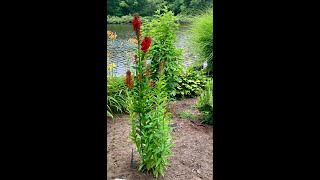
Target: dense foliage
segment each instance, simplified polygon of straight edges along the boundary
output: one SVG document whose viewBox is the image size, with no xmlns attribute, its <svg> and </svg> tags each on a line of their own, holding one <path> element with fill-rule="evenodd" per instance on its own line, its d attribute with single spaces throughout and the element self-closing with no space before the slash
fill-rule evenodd
<svg viewBox="0 0 320 180">
<path fill-rule="evenodd" d="M 129 15 L 119 16 L 108 15 L 107 18 L 107 23 L 110 24 L 120 24 L 131 23 L 132 18 L 131 17 L 133 16 Z M 192 15 L 188 15 L 178 14 L 176 17 L 175 22 L 180 24 L 184 24 L 191 23 L 193 18 L 193 16 Z M 141 17 L 141 19 L 143 22 L 150 21 L 153 19 L 155 19 L 155 17 L 151 16 L 143 16 L 145 17 Z"/>
<path fill-rule="evenodd" d="M 107 9 L 108 15 L 115 16 L 119 16 L 119 17 L 139 12 L 141 16 L 152 16 L 154 12 L 158 9 L 160 9 L 164 6 L 166 5 L 176 14 L 196 14 L 200 11 L 204 9 L 206 7 L 212 4 L 213 0 L 107 0 Z"/>
<path fill-rule="evenodd" d="M 213 81 L 211 78 L 208 82 L 207 80 L 205 91 L 202 92 L 197 102 L 197 106 L 200 112 L 202 112 L 204 116 L 203 117 L 202 121 L 205 123 L 212 124 L 213 122 Z"/>
<path fill-rule="evenodd" d="M 190 29 L 190 33 L 192 34 L 191 39 L 191 45 L 194 49 L 200 56 L 198 60 L 196 62 L 197 65 L 207 62 L 207 73 L 212 76 L 213 70 L 213 12 L 212 8 L 209 8 L 205 13 L 199 16 L 195 17 Z"/>
<path fill-rule="evenodd" d="M 175 44 L 177 40 L 176 35 L 178 28 L 178 24 L 175 23 L 175 17 L 172 11 L 169 11 L 166 5 L 162 11 L 157 10 L 155 15 L 156 19 L 150 22 L 146 22 L 143 31 L 149 35 L 153 37 L 154 41 L 152 46 L 150 49 L 151 68 L 150 69 L 151 79 L 156 80 L 159 73 L 159 69 L 164 68 L 164 78 L 167 83 L 167 90 L 170 96 L 174 97 L 176 93 L 175 89 L 178 85 L 177 81 L 180 80 L 179 75 L 182 70 L 181 64 L 182 58 L 182 49 L 176 49 Z"/>
<path fill-rule="evenodd" d="M 131 74 L 130 70 L 127 71 L 126 84 L 128 88 L 127 95 L 127 101 L 131 122 L 130 136 L 137 148 L 141 158 L 139 170 L 150 172 L 156 177 L 158 177 L 160 173 L 164 177 L 164 167 L 169 163 L 166 157 L 171 155 L 170 148 L 172 145 L 170 133 L 172 129 L 169 125 L 171 114 L 166 109 L 167 102 L 168 100 L 166 90 L 165 92 L 166 83 L 161 74 L 164 72 L 160 70 L 160 78 L 156 81 L 152 81 L 150 78 L 150 68 L 146 64 L 146 59 L 148 55 L 149 48 L 153 40 L 148 36 L 143 38 L 142 42 L 140 43 L 141 36 L 140 29 L 141 22 L 138 15 L 135 15 L 133 21 L 133 28 L 136 32 L 138 42 L 137 55 L 135 58 L 135 64 L 133 68 L 135 72 Z"/>
<path fill-rule="evenodd" d="M 175 89 L 176 93 L 175 97 L 179 99 L 181 98 L 188 97 L 193 97 L 199 95 L 205 88 L 206 81 L 209 79 L 205 76 L 203 71 L 197 71 L 192 68 L 194 67 L 191 67 L 187 69 L 185 73 L 181 73 L 180 76 L 180 80 L 177 81 L 178 85 L 179 84 Z"/>
<path fill-rule="evenodd" d="M 111 114 L 118 113 L 123 113 L 127 111 L 126 108 L 126 88 L 124 83 L 125 81 L 124 75 L 119 77 L 115 76 L 113 77 L 108 79 L 107 86 L 107 107 L 109 107 L 108 111 L 109 110 Z"/>
</svg>

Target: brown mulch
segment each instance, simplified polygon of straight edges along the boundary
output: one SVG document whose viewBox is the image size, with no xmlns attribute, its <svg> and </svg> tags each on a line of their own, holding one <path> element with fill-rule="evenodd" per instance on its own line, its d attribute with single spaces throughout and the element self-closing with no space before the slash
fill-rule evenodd
<svg viewBox="0 0 320 180">
<path fill-rule="evenodd" d="M 198 118 L 194 119 L 186 118 L 182 118 L 176 113 L 181 112 L 187 112 L 192 113 L 200 117 L 201 115 L 197 108 L 192 106 L 195 105 L 198 98 L 196 97 L 175 102 L 175 112 L 173 116 L 173 120 L 176 125 L 172 134 L 175 138 L 173 139 L 174 145 L 172 148 L 173 156 L 168 158 L 170 162 L 170 164 L 164 172 L 165 174 L 164 178 L 161 176 L 157 179 L 165 180 L 196 180 L 198 179 L 209 180 L 213 179 L 213 125 L 201 124 Z M 107 118 L 107 164 L 106 168 L 107 172 L 107 180 L 113 180 L 117 178 L 129 180 L 147 180 L 156 179 L 152 176 L 138 171 L 138 166 L 139 156 L 137 152 L 134 153 L 134 167 L 130 167 L 131 163 L 131 157 L 133 144 L 129 136 L 130 122 L 128 115 L 120 115 L 112 120 Z"/>
</svg>

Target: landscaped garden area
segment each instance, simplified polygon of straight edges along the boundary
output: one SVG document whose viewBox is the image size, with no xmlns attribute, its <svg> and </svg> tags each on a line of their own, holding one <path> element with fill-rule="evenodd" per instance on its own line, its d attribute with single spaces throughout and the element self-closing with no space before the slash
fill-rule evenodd
<svg viewBox="0 0 320 180">
<path fill-rule="evenodd" d="M 177 19 L 181 17 L 172 6 L 166 6 L 162 4 L 151 17 L 143 18 L 137 13 L 133 13 L 130 19 L 130 24 L 109 26 L 106 34 L 108 38 L 107 59 L 107 142 L 107 179 L 166 179 L 213 179 L 213 128 L 214 124 L 213 113 L 213 22 L 212 5 L 195 14 L 184 29 L 181 36 L 181 25 Z M 173 4 L 179 1 L 161 1 Z M 189 12 L 195 12 L 189 7 Z"/>
</svg>

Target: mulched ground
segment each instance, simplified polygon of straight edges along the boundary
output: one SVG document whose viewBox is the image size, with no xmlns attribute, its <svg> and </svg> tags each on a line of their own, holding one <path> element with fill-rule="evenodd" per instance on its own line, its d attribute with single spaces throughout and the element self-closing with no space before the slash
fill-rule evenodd
<svg viewBox="0 0 320 180">
<path fill-rule="evenodd" d="M 201 114 L 195 106 L 198 97 L 178 101 L 175 103 L 175 112 L 173 116 L 174 122 L 176 125 L 172 134 L 175 138 L 173 139 L 174 145 L 172 148 L 173 156 L 168 158 L 171 163 L 164 172 L 166 176 L 157 179 L 166 180 L 199 180 L 197 179 L 209 180 L 213 179 L 213 126 L 200 123 L 199 119 L 195 118 L 181 118 L 178 112 L 188 112 L 196 115 L 200 118 Z M 107 119 L 107 180 L 113 180 L 117 178 L 129 180 L 147 180 L 156 179 L 152 176 L 138 171 L 138 165 L 139 157 L 138 153 L 134 153 L 134 161 L 135 167 L 130 167 L 131 163 L 131 157 L 133 144 L 129 136 L 129 125 L 130 121 L 128 115 L 120 115 L 114 119 Z"/>
</svg>

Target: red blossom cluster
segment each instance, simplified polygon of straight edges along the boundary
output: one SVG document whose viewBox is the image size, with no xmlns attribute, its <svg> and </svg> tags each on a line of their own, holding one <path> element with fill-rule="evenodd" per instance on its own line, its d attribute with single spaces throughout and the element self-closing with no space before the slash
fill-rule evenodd
<svg viewBox="0 0 320 180">
<path fill-rule="evenodd" d="M 126 86 L 130 89 L 132 89 L 134 85 L 133 83 L 131 71 L 129 69 L 126 73 Z"/>
<path fill-rule="evenodd" d="M 138 14 L 134 14 L 134 16 L 132 20 L 133 30 L 136 31 L 137 35 L 141 36 L 139 35 L 142 35 L 140 33 L 141 23 L 140 18 Z"/>
<path fill-rule="evenodd" d="M 142 49 L 145 53 L 149 51 L 148 50 L 152 42 L 152 38 L 150 37 L 144 37 L 144 38 L 141 43 L 141 51 Z"/>
</svg>

